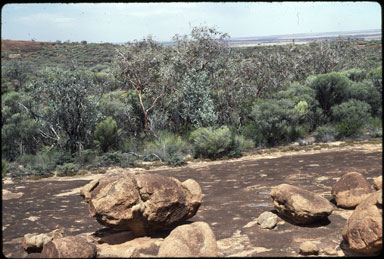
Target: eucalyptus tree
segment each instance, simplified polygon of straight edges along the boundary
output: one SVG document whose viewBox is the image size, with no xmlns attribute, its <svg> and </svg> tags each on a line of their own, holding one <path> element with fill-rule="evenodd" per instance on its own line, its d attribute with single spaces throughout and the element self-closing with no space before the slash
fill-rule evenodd
<svg viewBox="0 0 384 259">
<path fill-rule="evenodd" d="M 153 40 L 151 36 L 149 36 L 140 41 L 135 41 L 132 43 L 128 43 L 116 50 L 118 54 L 115 63 L 117 67 L 118 77 L 124 82 L 124 87 L 128 90 L 134 90 L 137 94 L 142 113 L 145 132 L 149 133 L 149 116 L 151 111 L 156 108 L 160 98 L 164 96 L 169 85 L 162 83 L 165 65 L 167 62 L 167 56 L 164 50 L 165 47 Z"/>
</svg>

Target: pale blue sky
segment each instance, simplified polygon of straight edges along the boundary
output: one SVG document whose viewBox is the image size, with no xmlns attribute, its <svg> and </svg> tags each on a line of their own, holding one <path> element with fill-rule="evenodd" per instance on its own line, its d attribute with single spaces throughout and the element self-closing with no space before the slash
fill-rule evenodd
<svg viewBox="0 0 384 259">
<path fill-rule="evenodd" d="M 381 5 L 376 2 L 232 2 L 185 2 L 157 3 L 94 3 L 72 4 L 7 4 L 2 7 L 1 24 L 1 39 L 49 41 L 61 40 L 97 42 L 124 42 L 143 39 L 146 35 L 152 35 L 157 41 L 168 41 L 176 34 L 186 35 L 190 33 L 192 27 L 201 25 L 214 26 L 220 31 L 230 34 L 231 38 L 285 34 L 381 29 Z"/>
</svg>

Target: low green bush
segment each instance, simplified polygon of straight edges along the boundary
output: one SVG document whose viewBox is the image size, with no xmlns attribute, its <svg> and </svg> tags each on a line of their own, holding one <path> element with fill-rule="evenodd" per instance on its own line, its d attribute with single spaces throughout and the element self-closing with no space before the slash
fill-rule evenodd
<svg viewBox="0 0 384 259">
<path fill-rule="evenodd" d="M 113 148 L 117 146 L 121 130 L 117 128 L 117 124 L 116 122 L 112 117 L 108 117 L 108 118 L 96 125 L 95 131 L 94 132 L 95 144 L 100 148 L 102 152 L 106 152 Z"/>
<path fill-rule="evenodd" d="M 282 143 L 287 143 L 290 141 L 295 139 L 305 132 L 305 128 L 298 125 L 299 120 L 301 116 L 298 109 L 296 109 L 297 105 L 293 100 L 289 99 L 273 100 L 275 99 L 268 99 L 255 104 L 252 108 L 251 116 L 258 133 L 258 138 L 256 141 L 258 145 L 266 145 L 273 146 Z"/>
<path fill-rule="evenodd" d="M 78 164 L 80 166 L 78 167 L 86 168 L 90 168 L 96 162 L 98 157 L 97 155 L 98 151 L 91 149 L 86 149 L 79 152 L 78 152 L 76 156 L 74 158 L 74 163 Z"/>
<path fill-rule="evenodd" d="M 215 129 L 211 127 L 204 128 L 200 128 L 192 132 L 190 138 L 194 148 L 194 157 L 196 158 L 200 157 L 212 159 L 216 159 L 227 156 L 230 157 L 240 157 L 243 151 L 247 149 L 253 148 L 253 142 L 245 139 L 244 137 L 232 133 L 227 126 L 222 126 L 222 127 Z"/>
<path fill-rule="evenodd" d="M 77 165 L 73 163 L 65 163 L 65 164 L 57 166 L 56 169 L 58 171 L 57 176 L 61 176 L 59 177 L 66 176 L 73 176 L 77 174 L 78 169 L 79 169 Z"/>
<path fill-rule="evenodd" d="M 12 162 L 7 165 L 7 175 L 9 175 L 10 176 L 12 180 L 18 180 L 25 179 L 33 174 L 29 171 L 27 171 L 25 167 L 21 165 L 16 162 Z"/>
<path fill-rule="evenodd" d="M 331 109 L 332 113 L 332 118 L 335 124 L 336 124 L 335 129 L 336 129 L 337 137 L 340 139 L 345 137 L 349 137 L 357 135 L 361 130 L 366 122 L 370 120 L 371 116 L 370 115 L 370 109 L 371 109 L 370 105 L 364 102 L 353 99 L 351 99 L 346 102 L 341 103 L 340 105 L 336 105 Z"/>
<path fill-rule="evenodd" d="M 181 137 L 168 132 L 162 132 L 156 140 L 152 142 L 148 142 L 145 146 L 144 153 L 144 159 L 147 161 L 151 161 L 160 160 L 167 163 L 168 165 L 175 166 L 180 166 L 186 164 L 186 160 L 185 156 L 190 152 L 190 148 L 186 142 L 181 139 Z"/>
<path fill-rule="evenodd" d="M 315 136 L 316 142 L 326 142 L 324 143 L 330 142 L 335 140 L 336 132 L 335 128 L 333 126 L 329 125 L 325 125 L 323 126 L 319 126 L 313 133 L 314 138 Z"/>
<path fill-rule="evenodd" d="M 7 172 L 7 162 L 6 161 L 2 159 L 2 163 L 1 165 L 2 169 L 1 167 L 2 174 L 2 177 L 5 177 Z"/>
<path fill-rule="evenodd" d="M 109 152 L 105 153 L 101 156 L 98 158 L 98 162 L 96 166 L 94 167 L 103 167 L 114 166 L 127 167 L 131 167 L 135 165 L 137 159 L 135 155 L 127 153 L 123 153 L 120 151 L 117 151 L 113 152 Z"/>
<path fill-rule="evenodd" d="M 41 177 L 41 178 L 46 177 L 52 176 L 53 172 L 57 165 L 64 161 L 63 157 L 59 156 L 60 151 L 48 150 L 44 149 L 44 150 L 34 155 L 32 154 L 25 154 L 19 157 L 17 161 L 19 165 L 22 165 L 25 169 L 29 176 L 29 174 Z"/>
<path fill-rule="evenodd" d="M 346 70 L 341 72 L 341 74 L 347 77 L 351 80 L 355 82 L 359 82 L 363 81 L 366 77 L 367 76 L 367 72 L 363 70 L 357 68 L 353 68 L 353 69 Z"/>
</svg>

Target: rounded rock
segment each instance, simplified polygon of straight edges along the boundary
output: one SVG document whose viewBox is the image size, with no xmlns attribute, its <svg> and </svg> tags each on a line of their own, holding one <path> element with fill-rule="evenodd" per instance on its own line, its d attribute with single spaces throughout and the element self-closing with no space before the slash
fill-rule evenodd
<svg viewBox="0 0 384 259">
<path fill-rule="evenodd" d="M 321 196 L 312 192 L 287 184 L 282 184 L 278 186 L 273 188 L 270 193 L 271 197 L 273 200 L 274 206 L 279 214 L 289 219 L 293 222 L 297 224 L 310 224 L 327 218 L 333 211 L 334 207 L 328 200 Z"/>
<path fill-rule="evenodd" d="M 336 203 L 338 207 L 347 208 L 354 208 L 361 202 L 371 193 L 374 191 L 370 184 L 363 175 L 357 172 L 349 172 L 351 173 L 344 174 L 337 182 L 332 188 L 331 192 L 332 196 Z"/>
<path fill-rule="evenodd" d="M 61 238 L 55 239 L 51 241 L 44 246 L 41 254 L 42 258 L 92 258 L 96 257 L 97 252 L 96 250 L 96 246 L 87 242 L 84 238 L 77 236 L 69 236 Z"/>
</svg>

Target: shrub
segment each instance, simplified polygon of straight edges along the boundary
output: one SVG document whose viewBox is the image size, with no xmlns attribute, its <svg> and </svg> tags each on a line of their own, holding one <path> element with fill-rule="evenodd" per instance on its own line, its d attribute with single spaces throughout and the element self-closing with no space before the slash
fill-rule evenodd
<svg viewBox="0 0 384 259">
<path fill-rule="evenodd" d="M 98 162 L 95 167 L 105 167 L 112 166 L 129 167 L 134 166 L 136 161 L 136 156 L 132 154 L 124 153 L 123 153 L 119 151 L 114 151 L 116 152 L 109 152 L 105 153 L 101 156 L 98 158 Z"/>
<path fill-rule="evenodd" d="M 284 99 L 278 100 L 270 99 L 257 104 L 252 107 L 251 117 L 253 120 L 260 134 L 257 140 L 258 144 L 265 144 L 272 145 L 285 141 L 285 142 L 297 138 L 300 131 L 297 125 L 298 120 L 300 117 L 298 112 L 295 108 L 295 102 L 289 99 Z"/>
<path fill-rule="evenodd" d="M 49 150 L 46 148 L 40 152 L 35 155 L 31 154 L 26 154 L 18 158 L 19 164 L 23 165 L 26 171 L 28 171 L 28 175 L 30 174 L 41 177 L 48 177 L 52 175 L 52 171 L 55 169 L 58 164 L 62 164 L 62 162 L 67 161 L 71 161 L 66 159 L 64 155 L 62 156 L 59 154 L 65 154 L 55 150 Z"/>
<path fill-rule="evenodd" d="M 65 164 L 57 166 L 56 169 L 58 171 L 57 176 L 72 176 L 76 175 L 78 170 L 78 166 L 76 164 L 72 163 L 65 163 Z"/>
<path fill-rule="evenodd" d="M 181 137 L 168 132 L 162 132 L 158 138 L 154 141 L 147 144 L 144 151 L 145 160 L 151 160 L 149 161 L 160 160 L 165 162 L 169 165 L 173 166 L 177 166 L 184 165 L 186 162 L 185 155 L 189 152 L 189 148 L 187 143 L 181 139 Z"/>
<path fill-rule="evenodd" d="M 247 124 L 239 128 L 241 129 L 239 130 L 241 135 L 248 139 L 253 139 L 251 140 L 258 141 L 256 140 L 260 139 L 260 133 L 258 128 L 256 124 L 252 123 L 248 124 Z"/>
<path fill-rule="evenodd" d="M 5 177 L 7 172 L 7 162 L 6 161 L 2 159 L 2 163 L 1 165 L 2 169 L 1 167 L 2 174 L 2 177 Z"/>
<path fill-rule="evenodd" d="M 12 162 L 7 165 L 7 171 L 12 180 L 19 180 L 24 179 L 32 174 L 26 170 L 23 166 L 15 162 Z"/>
<path fill-rule="evenodd" d="M 354 99 L 368 103 L 371 107 L 370 113 L 374 116 L 381 116 L 382 104 L 382 98 L 380 93 L 375 87 L 369 86 L 363 83 L 354 83 L 350 86 L 349 93 L 349 98 Z"/>
<path fill-rule="evenodd" d="M 367 78 L 370 79 L 374 87 L 381 93 L 382 93 L 382 66 L 377 67 L 377 68 L 372 70 L 368 73 Z"/>
<path fill-rule="evenodd" d="M 231 133 L 227 126 L 223 126 L 215 130 L 211 127 L 204 128 L 200 128 L 192 132 L 190 138 L 193 144 L 194 148 L 194 157 L 196 158 L 201 156 L 207 158 L 215 159 L 225 155 L 231 143 Z"/>
<path fill-rule="evenodd" d="M 228 154 L 229 157 L 240 157 L 242 156 L 242 152 L 254 148 L 254 143 L 252 140 L 246 139 L 245 140 L 245 136 L 232 134 L 231 143 Z"/>
<path fill-rule="evenodd" d="M 351 82 L 347 77 L 335 72 L 325 74 L 321 74 L 311 81 L 309 86 L 314 89 L 316 93 L 315 97 L 319 103 L 320 106 L 326 115 L 330 118 L 332 106 L 340 104 L 348 98 L 348 94 L 349 86 Z"/>
<path fill-rule="evenodd" d="M 356 135 L 362 128 L 366 122 L 370 119 L 370 105 L 364 102 L 359 101 L 354 99 L 350 99 L 350 100 L 339 105 L 332 107 L 332 118 L 336 125 L 336 130 L 338 138 L 348 137 Z"/>
<path fill-rule="evenodd" d="M 201 157 L 215 159 L 226 156 L 231 157 L 239 157 L 245 149 L 253 147 L 253 142 L 249 141 L 250 140 L 246 141 L 244 137 L 232 133 L 227 126 L 223 126 L 217 129 L 213 129 L 212 127 L 200 128 L 196 130 L 191 133 L 190 139 L 193 144 L 194 148 L 194 158 Z"/>
<path fill-rule="evenodd" d="M 100 148 L 102 152 L 106 152 L 112 148 L 117 146 L 118 142 L 119 136 L 121 132 L 117 127 L 116 121 L 111 117 L 108 117 L 108 118 L 101 122 L 96 126 L 94 134 L 95 142 Z"/>
<path fill-rule="evenodd" d="M 372 118 L 372 120 L 370 120 L 366 128 L 370 137 L 377 138 L 381 138 L 382 136 L 382 122 L 381 118 Z"/>
<path fill-rule="evenodd" d="M 90 167 L 94 164 L 97 159 L 97 153 L 99 153 L 95 150 L 90 149 L 86 149 L 79 152 L 78 152 L 74 159 L 74 163 L 78 164 L 81 167 L 89 168 Z"/>
<path fill-rule="evenodd" d="M 367 75 L 366 71 L 357 68 L 353 68 L 353 69 L 346 70 L 341 72 L 341 74 L 347 77 L 351 80 L 355 82 L 359 82 L 363 81 L 366 77 Z"/>
<path fill-rule="evenodd" d="M 183 119 L 191 124 L 195 127 L 204 127 L 214 125 L 217 120 L 217 115 L 211 95 L 211 90 L 212 86 L 210 82 L 209 76 L 206 72 L 202 71 L 198 72 L 193 70 L 187 74 L 183 77 L 181 90 L 183 94 L 180 105 L 180 115 Z"/>
<path fill-rule="evenodd" d="M 314 136 L 317 142 L 326 142 L 324 143 L 330 142 L 335 140 L 336 132 L 335 128 L 333 126 L 329 125 L 323 125 L 325 126 L 320 126 L 313 132 L 313 136 Z"/>
</svg>

